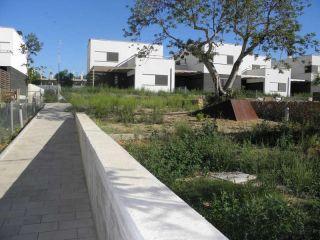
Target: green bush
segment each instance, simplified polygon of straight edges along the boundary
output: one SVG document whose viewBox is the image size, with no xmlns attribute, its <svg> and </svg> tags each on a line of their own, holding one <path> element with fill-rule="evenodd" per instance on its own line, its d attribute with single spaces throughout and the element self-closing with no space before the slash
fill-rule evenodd
<svg viewBox="0 0 320 240">
<path fill-rule="evenodd" d="M 249 185 L 236 185 L 228 182 L 198 178 L 191 181 L 178 181 L 173 185 L 173 189 L 185 200 L 228 237 L 232 239 L 300 239 L 307 234 L 310 234 L 311 230 L 307 232 L 304 229 L 306 219 L 306 215 L 303 210 L 294 206 L 290 205 L 278 194 L 273 192 L 268 193 L 266 189 L 256 187 Z"/>
<path fill-rule="evenodd" d="M 176 125 L 174 133 L 155 133 L 148 143 L 139 144 L 130 142 L 125 146 L 129 152 L 157 177 L 165 183 L 214 225 L 231 239 L 319 239 L 320 223 L 317 219 L 319 214 L 320 180 L 320 162 L 317 156 L 310 156 L 304 149 L 311 145 L 315 145 L 319 143 L 316 137 L 308 143 L 295 137 L 297 130 L 294 125 L 286 125 L 273 129 L 265 123 L 257 127 L 253 132 L 245 134 L 241 139 L 237 136 L 218 133 L 214 124 L 207 124 L 201 129 L 192 130 L 186 123 L 181 123 Z M 210 171 L 240 171 L 257 175 L 257 181 L 252 183 L 241 186 L 226 182 L 211 180 L 206 177 L 196 177 L 205 175 Z M 294 199 L 292 203 L 289 199 Z"/>
<path fill-rule="evenodd" d="M 44 93 L 44 101 L 47 103 L 57 102 L 58 100 L 56 92 L 53 90 L 46 90 Z"/>
<path fill-rule="evenodd" d="M 171 111 L 192 111 L 198 108 L 197 104 L 192 101 L 198 96 L 193 93 L 186 94 L 184 93 L 169 93 L 163 92 L 155 93 L 142 90 L 125 89 L 103 88 L 92 88 L 87 87 L 79 89 L 74 89 L 66 88 L 62 90 L 65 97 L 72 105 L 75 111 L 83 111 L 97 118 L 112 118 L 117 121 L 127 123 L 132 123 L 142 121 L 149 123 L 162 123 L 163 119 L 163 113 Z M 144 116 L 137 117 L 137 113 L 145 110 L 151 110 L 151 114 L 141 114 Z"/>
</svg>

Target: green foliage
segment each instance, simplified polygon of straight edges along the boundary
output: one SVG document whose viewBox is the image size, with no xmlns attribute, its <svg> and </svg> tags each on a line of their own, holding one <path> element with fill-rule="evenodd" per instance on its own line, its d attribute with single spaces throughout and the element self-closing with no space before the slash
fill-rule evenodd
<svg viewBox="0 0 320 240">
<path fill-rule="evenodd" d="M 305 234 L 304 229 L 304 225 L 306 214 L 300 209 L 294 206 L 289 205 L 279 194 L 260 188 L 249 185 L 237 185 L 227 182 L 202 178 L 198 178 L 190 181 L 176 181 L 172 188 L 186 201 L 225 234 L 231 239 L 293 239 L 300 238 Z"/>
<path fill-rule="evenodd" d="M 140 143 L 130 142 L 125 145 L 126 149 L 149 170 L 162 181 L 170 187 L 181 197 L 231 239 L 319 239 L 320 223 L 318 219 L 319 212 L 320 172 L 319 151 L 311 154 L 309 149 L 319 145 L 320 137 L 305 137 L 309 141 L 299 138 L 306 132 L 295 125 L 283 125 L 276 128 L 263 123 L 251 132 L 242 136 L 234 135 L 226 135 L 218 133 L 214 124 L 207 124 L 201 129 L 193 130 L 184 122 L 176 125 L 173 133 L 154 133 L 149 143 Z M 239 185 L 223 181 L 213 180 L 206 176 L 208 172 L 220 172 L 223 171 L 240 171 L 257 175 L 257 181 L 249 184 Z M 197 177 L 200 173 L 202 177 Z"/>
<path fill-rule="evenodd" d="M 57 79 L 61 85 L 62 86 L 67 86 L 69 87 L 73 85 L 73 80 L 74 76 L 73 73 L 69 72 L 66 68 L 65 70 L 61 71 L 55 75 L 55 79 Z"/>
<path fill-rule="evenodd" d="M 38 72 L 39 68 L 33 66 L 34 60 L 33 58 L 38 55 L 38 53 L 42 50 L 43 46 L 43 43 L 39 41 L 39 40 L 35 33 L 30 33 L 25 36 L 24 37 L 24 41 L 25 43 L 21 45 L 21 52 L 27 56 L 27 62 L 26 66 L 28 70 L 28 82 L 31 83 L 35 81 L 40 79 L 40 73 Z"/>
<path fill-rule="evenodd" d="M 41 51 L 43 47 L 43 43 L 39 41 L 39 40 L 35 33 L 30 33 L 25 36 L 24 37 L 25 42 L 21 47 L 21 52 L 27 54 L 27 67 L 29 67 L 34 63 L 33 56 L 37 56 L 40 51 Z"/>
<path fill-rule="evenodd" d="M 44 101 L 47 103 L 59 102 L 58 101 L 57 93 L 53 90 L 46 90 L 44 93 Z"/>
<path fill-rule="evenodd" d="M 38 81 L 40 78 L 41 80 L 41 76 L 39 72 L 36 68 L 31 67 L 29 68 L 28 69 L 28 79 L 29 83 L 34 83 Z"/>
<path fill-rule="evenodd" d="M 314 39 L 315 33 L 310 33 L 302 36 L 299 18 L 304 12 L 304 8 L 309 6 L 309 0 L 304 0 L 294 1 L 290 0 L 274 1 L 252 0 L 240 1 L 228 0 L 224 1 L 218 0 L 188 0 L 182 1 L 178 0 L 164 1 L 135 0 L 131 8 L 131 13 L 128 19 L 128 27 L 125 31 L 125 36 L 130 37 L 135 40 L 141 36 L 145 29 L 156 26 L 158 30 L 154 35 L 154 42 L 161 43 L 166 39 L 169 47 L 177 50 L 171 53 L 179 60 L 190 54 L 196 57 L 205 65 L 208 70 L 216 90 L 216 94 L 220 93 L 226 95 L 232 87 L 237 75 L 241 63 L 244 58 L 258 49 L 265 54 L 267 59 L 271 57 L 271 54 L 284 52 L 291 56 L 304 55 L 307 49 L 311 47 L 318 50 L 319 42 Z M 229 77 L 224 86 L 219 79 L 213 59 L 215 55 L 215 49 L 220 46 L 225 42 L 226 36 L 234 39 L 234 42 L 241 46 L 241 52 L 233 64 L 232 70 Z M 188 29 L 193 33 L 190 38 L 186 38 L 176 35 L 182 29 Z M 152 49 L 146 49 L 144 55 L 150 53 Z"/>
<path fill-rule="evenodd" d="M 204 120 L 205 118 L 205 117 L 204 113 L 200 113 L 202 112 L 196 114 L 196 116 L 197 121 L 199 121 L 199 122 Z"/>
<path fill-rule="evenodd" d="M 75 111 L 83 111 L 97 118 L 111 118 L 116 121 L 126 123 L 142 122 L 149 123 L 163 123 L 163 114 L 169 111 L 194 110 L 198 107 L 192 100 L 196 98 L 197 94 L 191 93 L 187 94 L 183 93 L 169 93 L 163 92 L 155 93 L 143 90 L 107 88 L 95 88 L 85 87 L 87 88 L 75 89 L 77 90 L 65 88 L 62 92 L 66 98 L 73 106 Z"/>
</svg>

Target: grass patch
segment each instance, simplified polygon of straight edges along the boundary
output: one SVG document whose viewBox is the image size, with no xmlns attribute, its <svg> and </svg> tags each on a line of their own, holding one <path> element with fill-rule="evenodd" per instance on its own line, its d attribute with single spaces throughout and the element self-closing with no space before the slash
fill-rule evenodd
<svg viewBox="0 0 320 240">
<path fill-rule="evenodd" d="M 217 132 L 215 124 L 207 124 L 201 129 L 192 129 L 183 123 L 177 125 L 175 132 L 154 133 L 150 141 L 139 142 L 127 142 L 125 146 L 128 151 L 148 169 L 225 234 L 232 239 L 317 239 L 320 227 L 318 217 L 319 212 L 320 174 L 319 156 L 310 154 L 307 149 L 312 148 L 314 141 L 309 144 L 292 136 L 292 132 L 307 132 L 297 127 L 290 132 L 291 126 L 281 126 L 274 128 L 268 128 L 264 123 L 241 137 L 231 134 L 227 135 Z M 257 175 L 257 181 L 251 184 L 239 185 L 207 178 L 206 173 L 216 171 L 239 171 Z M 274 132 L 274 138 L 269 137 L 266 142 L 262 141 L 264 135 L 272 136 Z"/>
<path fill-rule="evenodd" d="M 71 103 L 75 111 L 84 112 L 96 118 L 107 118 L 117 122 L 128 123 L 137 123 L 141 122 L 153 124 L 156 123 L 161 123 L 163 120 L 163 114 L 167 112 L 178 111 L 192 111 L 198 109 L 198 106 L 195 100 L 201 95 L 194 93 L 182 93 L 184 92 L 170 93 L 163 92 L 155 93 L 141 90 L 125 89 L 103 88 L 94 88 L 86 87 L 88 88 L 75 89 L 77 90 L 67 88 L 63 89 L 63 94 L 67 100 L 67 101 Z"/>
<path fill-rule="evenodd" d="M 180 121 L 168 121 L 173 111 L 193 111 L 199 108 L 196 99 L 201 95 L 197 93 L 155 93 L 130 89 L 125 90 L 105 88 L 85 88 L 78 90 L 64 89 L 63 93 L 67 100 L 71 102 L 75 111 L 83 111 L 94 117 L 99 126 L 108 133 L 132 133 L 137 135 L 147 132 L 151 136 L 147 139 L 122 142 L 125 148 L 143 165 L 222 232 L 231 239 L 320 239 L 320 160 L 320 129 L 314 120 L 306 124 L 296 123 L 270 123 L 264 122 L 241 127 L 244 131 L 238 130 L 238 125 L 231 127 L 240 131 L 223 131 L 222 134 L 215 123 L 204 115 L 193 116 L 193 120 L 180 116 Z M 239 171 L 255 175 L 257 179 L 247 184 L 239 185 L 224 181 L 215 180 L 209 177 L 211 172 L 221 172 L 224 171 Z M 227 123 L 217 119 L 220 130 Z M 254 93 L 239 93 L 239 98 L 250 95 Z"/>
</svg>

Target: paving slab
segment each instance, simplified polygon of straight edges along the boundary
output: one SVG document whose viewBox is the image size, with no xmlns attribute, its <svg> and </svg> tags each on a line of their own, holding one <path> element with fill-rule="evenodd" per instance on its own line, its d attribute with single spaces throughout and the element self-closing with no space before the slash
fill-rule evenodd
<svg viewBox="0 0 320 240">
<path fill-rule="evenodd" d="M 0 156 L 0 240 L 19 239 L 82 239 L 86 236 L 96 240 L 96 235 L 88 193 L 84 174 L 77 132 L 73 115 L 65 110 L 71 105 L 59 103 L 53 103 L 45 106 Z"/>
</svg>

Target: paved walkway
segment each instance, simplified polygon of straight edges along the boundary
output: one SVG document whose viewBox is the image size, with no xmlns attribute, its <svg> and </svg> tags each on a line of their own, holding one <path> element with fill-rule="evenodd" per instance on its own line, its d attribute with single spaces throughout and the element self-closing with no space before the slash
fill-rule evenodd
<svg viewBox="0 0 320 240">
<path fill-rule="evenodd" d="M 71 239 L 96 239 L 96 235 L 92 215 L 83 169 L 80 150 L 74 118 L 70 113 L 64 112 L 68 104 L 48 104 L 26 128 L 15 141 L 0 157 L 0 240 L 39 240 L 50 239 L 54 240 Z"/>
</svg>

